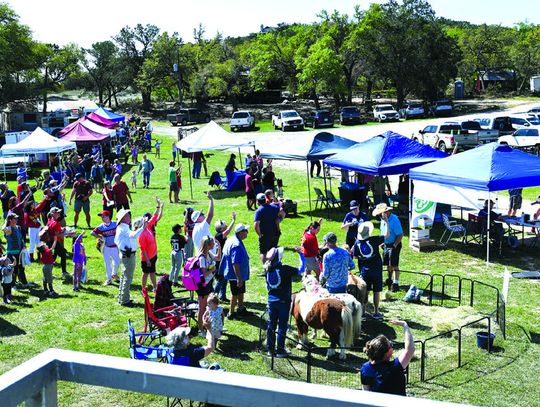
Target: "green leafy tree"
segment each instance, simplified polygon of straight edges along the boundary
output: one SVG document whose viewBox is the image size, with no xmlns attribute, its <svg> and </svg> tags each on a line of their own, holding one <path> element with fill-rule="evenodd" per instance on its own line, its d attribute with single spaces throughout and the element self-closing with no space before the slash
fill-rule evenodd
<svg viewBox="0 0 540 407">
<path fill-rule="evenodd" d="M 517 71 L 520 80 L 518 90 L 521 90 L 530 77 L 540 73 L 540 26 L 524 22 L 519 24 L 515 28 L 518 34 L 514 37 L 516 41 L 509 48 L 509 54 L 512 65 Z"/>
<path fill-rule="evenodd" d="M 91 88 L 97 91 L 98 97 L 99 104 L 104 104 L 104 97 L 112 81 L 115 74 L 115 69 L 117 65 L 118 53 L 118 49 L 112 41 L 104 41 L 91 44 L 91 48 L 85 50 L 86 57 L 83 60 L 83 64 L 87 71 L 91 80 L 92 84 Z"/>
<path fill-rule="evenodd" d="M 0 105 L 14 100 L 21 99 L 31 96 L 35 88 L 35 81 L 37 72 L 35 71 L 37 54 L 37 44 L 32 38 L 30 28 L 20 23 L 17 14 L 6 4 L 0 2 Z"/>
<path fill-rule="evenodd" d="M 140 80 L 139 75 L 147 58 L 151 57 L 153 49 L 154 42 L 159 33 L 159 28 L 154 25 L 148 24 L 144 26 L 142 24 L 138 24 L 134 27 L 127 26 L 121 29 L 119 33 L 113 39 L 120 51 L 121 62 L 126 67 L 128 80 L 133 84 L 134 90 L 140 91 L 142 99 L 142 108 L 146 110 L 150 109 L 151 103 L 152 83 L 147 82 Z"/>
</svg>

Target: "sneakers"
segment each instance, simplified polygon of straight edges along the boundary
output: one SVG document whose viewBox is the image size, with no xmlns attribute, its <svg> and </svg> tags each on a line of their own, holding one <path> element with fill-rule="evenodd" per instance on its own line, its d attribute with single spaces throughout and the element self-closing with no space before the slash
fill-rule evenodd
<svg viewBox="0 0 540 407">
<path fill-rule="evenodd" d="M 399 290 L 399 284 L 395 283 L 394 282 L 391 286 L 391 291 L 394 292 L 398 292 Z"/>
<path fill-rule="evenodd" d="M 78 292 L 81 290 L 79 288 L 75 287 L 73 289 L 74 292 Z"/>
<path fill-rule="evenodd" d="M 106 280 L 103 285 L 106 286 L 108 286 L 112 284 L 112 280 Z"/>
<path fill-rule="evenodd" d="M 70 278 L 71 276 L 70 274 L 66 272 L 62 272 L 62 277 L 65 278 Z"/>
<path fill-rule="evenodd" d="M 54 290 L 50 290 L 52 291 L 49 291 L 49 297 L 53 298 L 57 298 L 58 296 L 58 295 Z"/>
<path fill-rule="evenodd" d="M 390 290 L 393 282 L 391 278 L 387 278 L 385 281 L 385 285 L 389 288 L 387 289 Z"/>
<path fill-rule="evenodd" d="M 237 319 L 236 314 L 234 311 L 233 313 L 229 313 L 227 316 L 228 321 L 229 320 L 233 320 Z"/>
<path fill-rule="evenodd" d="M 118 275 L 114 274 L 116 275 L 112 275 L 112 280 L 113 280 L 117 283 L 121 282 L 120 281 L 120 277 L 119 279 Z"/>
<path fill-rule="evenodd" d="M 131 299 L 127 301 L 120 304 L 121 306 L 128 307 L 133 307 L 134 305 L 134 301 Z"/>
<path fill-rule="evenodd" d="M 277 358 L 286 358 L 290 356 L 290 353 L 285 350 L 278 350 L 275 356 Z"/>
<path fill-rule="evenodd" d="M 384 315 L 381 313 L 375 313 L 372 315 L 373 319 L 378 320 L 380 320 L 384 319 Z"/>
</svg>

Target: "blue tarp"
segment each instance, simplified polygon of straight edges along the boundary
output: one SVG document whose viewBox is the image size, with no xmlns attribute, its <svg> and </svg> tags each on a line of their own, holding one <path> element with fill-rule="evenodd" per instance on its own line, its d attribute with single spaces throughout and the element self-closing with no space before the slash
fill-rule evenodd
<svg viewBox="0 0 540 407">
<path fill-rule="evenodd" d="M 313 137 L 311 134 L 302 134 L 292 140 L 289 136 L 284 136 L 282 140 L 279 140 L 279 136 L 265 142 L 257 143 L 257 147 L 261 152 L 261 157 L 267 159 L 300 160 L 320 160 L 346 149 L 358 143 L 352 140 L 337 136 L 327 132 L 320 132 Z"/>
<path fill-rule="evenodd" d="M 448 156 L 447 154 L 412 140 L 406 137 L 390 131 L 388 131 L 369 140 L 359 143 L 324 160 L 324 164 L 365 174 L 376 175 L 380 176 L 387 175 L 407 174 L 411 168 L 420 166 Z"/>
<path fill-rule="evenodd" d="M 121 122 L 125 120 L 125 116 L 121 115 L 115 113 L 110 110 L 101 107 L 93 113 L 97 114 L 102 117 L 110 120 L 114 122 Z"/>
<path fill-rule="evenodd" d="M 491 143 L 479 147 L 415 169 L 410 171 L 410 179 L 482 191 L 496 191 L 535 186 L 540 186 L 540 157 L 516 150 L 506 145 L 500 145 L 496 143 Z"/>
</svg>

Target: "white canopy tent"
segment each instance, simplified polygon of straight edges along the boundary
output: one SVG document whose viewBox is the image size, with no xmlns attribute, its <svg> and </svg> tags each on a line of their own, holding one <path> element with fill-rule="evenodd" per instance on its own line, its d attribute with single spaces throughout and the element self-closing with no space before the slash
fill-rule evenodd
<svg viewBox="0 0 540 407">
<path fill-rule="evenodd" d="M 76 149 L 76 145 L 74 142 L 62 140 L 52 136 L 39 127 L 37 127 L 29 136 L 17 143 L 3 145 L 0 150 L 0 157 L 13 156 L 26 157 L 33 154 L 58 154 L 65 151 Z M 4 179 L 5 177 L 5 160 L 4 162 Z"/>
<path fill-rule="evenodd" d="M 197 131 L 193 133 L 176 143 L 177 148 L 188 153 L 200 152 L 210 150 L 222 150 L 234 148 L 238 148 L 241 162 L 240 147 L 250 146 L 254 146 L 254 140 L 229 133 L 220 126 L 215 121 L 210 121 L 208 124 L 202 127 Z M 191 196 L 193 199 L 190 161 L 188 160 Z"/>
</svg>

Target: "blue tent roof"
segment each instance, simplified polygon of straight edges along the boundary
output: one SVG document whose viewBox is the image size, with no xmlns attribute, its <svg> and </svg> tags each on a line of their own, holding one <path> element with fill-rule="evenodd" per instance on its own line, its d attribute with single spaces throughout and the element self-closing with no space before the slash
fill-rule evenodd
<svg viewBox="0 0 540 407">
<path fill-rule="evenodd" d="M 483 191 L 496 191 L 535 186 L 540 186 L 540 157 L 535 156 L 512 148 L 506 145 L 500 145 L 496 143 L 491 143 L 415 169 L 410 172 L 411 179 Z"/>
<path fill-rule="evenodd" d="M 412 140 L 406 137 L 390 131 L 388 131 L 369 140 L 357 144 L 324 160 L 325 164 L 370 175 L 392 175 L 408 173 L 411 168 L 417 167 L 448 156 L 447 154 Z"/>
<path fill-rule="evenodd" d="M 101 108 L 97 109 L 94 113 L 104 118 L 111 120 L 115 122 L 121 122 L 125 120 L 125 116 L 121 115 L 115 113 L 110 110 L 100 107 Z"/>
<path fill-rule="evenodd" d="M 327 132 L 320 132 L 313 137 L 311 134 L 303 134 L 292 139 L 289 137 L 279 140 L 279 136 L 265 142 L 259 143 L 256 146 L 260 149 L 262 158 L 292 160 L 321 160 L 358 143 L 352 140 L 337 136 Z"/>
</svg>

